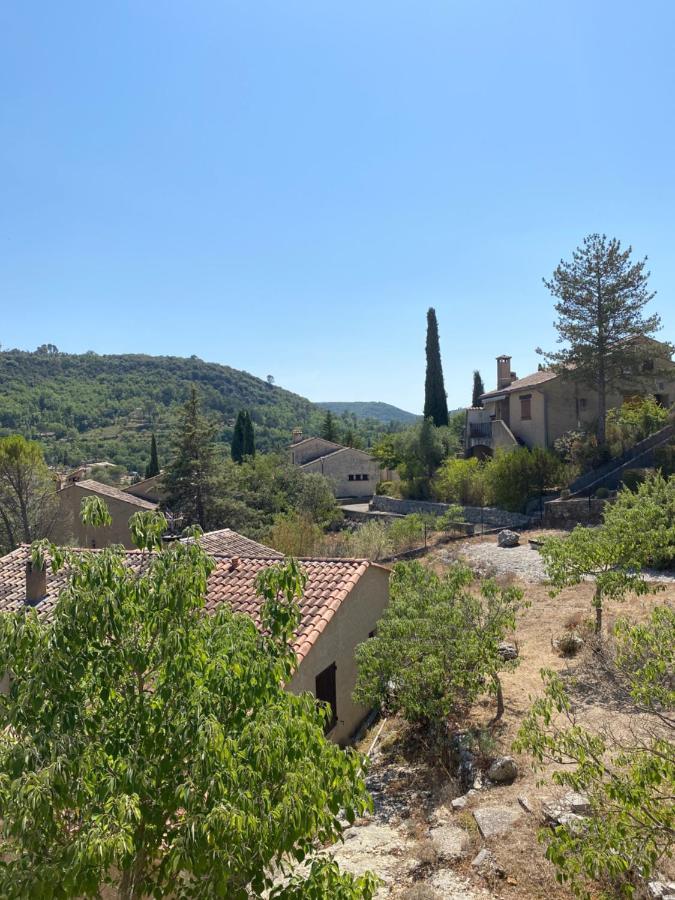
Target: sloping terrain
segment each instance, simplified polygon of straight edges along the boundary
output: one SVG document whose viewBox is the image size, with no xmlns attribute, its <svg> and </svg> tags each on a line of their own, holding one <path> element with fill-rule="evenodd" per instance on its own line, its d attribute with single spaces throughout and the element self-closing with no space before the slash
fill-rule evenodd
<svg viewBox="0 0 675 900">
<path fill-rule="evenodd" d="M 359 419 L 370 419 L 385 423 L 395 422 L 406 425 L 412 424 L 419 419 L 419 415 L 409 412 L 387 403 L 374 401 L 370 402 L 361 401 L 347 402 L 322 402 L 315 404 L 322 409 L 329 410 L 337 415 L 350 414 Z"/>
</svg>

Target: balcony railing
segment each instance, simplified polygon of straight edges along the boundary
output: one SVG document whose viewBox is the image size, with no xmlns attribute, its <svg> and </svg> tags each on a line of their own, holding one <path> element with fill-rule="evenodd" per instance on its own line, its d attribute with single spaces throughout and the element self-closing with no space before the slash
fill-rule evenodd
<svg viewBox="0 0 675 900">
<path fill-rule="evenodd" d="M 492 423 L 488 420 L 487 422 L 469 423 L 469 437 L 472 439 L 482 439 L 487 440 L 491 439 L 492 433 Z"/>
</svg>

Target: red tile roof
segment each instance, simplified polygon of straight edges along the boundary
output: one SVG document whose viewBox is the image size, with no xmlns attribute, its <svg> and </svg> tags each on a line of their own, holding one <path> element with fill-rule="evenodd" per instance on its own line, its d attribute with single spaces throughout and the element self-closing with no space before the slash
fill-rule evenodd
<svg viewBox="0 0 675 900">
<path fill-rule="evenodd" d="M 559 377 L 557 373 L 546 370 L 542 370 L 530 374 L 514 381 L 509 385 L 501 389 L 496 389 L 481 395 L 481 399 L 488 399 L 492 397 L 510 393 L 539 385 Z"/>
<path fill-rule="evenodd" d="M 157 504 L 135 496 L 113 486 L 109 485 L 90 479 L 86 479 L 75 482 L 62 490 L 80 489 L 129 504 L 144 509 L 153 510 L 157 510 Z"/>
<path fill-rule="evenodd" d="M 369 568 L 376 568 L 385 574 L 386 570 L 365 560 L 341 559 L 309 559 L 300 561 L 308 577 L 304 595 L 301 601 L 301 622 L 293 646 L 300 660 L 305 657 L 342 603 Z M 255 592 L 255 580 L 259 571 L 278 562 L 278 558 L 239 558 L 238 562 L 228 556 L 216 556 L 216 566 L 209 578 L 205 608 L 212 613 L 223 603 L 228 603 L 234 611 L 249 615 L 259 628 L 262 601 Z M 10 612 L 23 608 L 25 601 L 25 567 L 30 558 L 30 546 L 23 545 L 16 550 L 0 559 L 0 612 Z M 51 618 L 57 598 L 67 581 L 67 572 L 62 570 L 55 575 L 48 569 L 47 580 L 47 596 L 36 607 L 39 615 L 47 619 Z M 131 568 L 140 568 L 145 557 L 138 551 L 126 551 L 126 559 Z"/>
<path fill-rule="evenodd" d="M 207 553 L 251 558 L 283 558 L 283 554 L 273 549 L 246 537 L 228 528 L 204 533 L 199 540 L 200 545 Z"/>
</svg>

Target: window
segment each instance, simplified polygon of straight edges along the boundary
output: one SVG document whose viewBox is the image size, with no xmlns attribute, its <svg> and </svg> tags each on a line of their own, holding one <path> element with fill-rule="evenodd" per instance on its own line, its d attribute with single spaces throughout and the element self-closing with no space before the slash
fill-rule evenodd
<svg viewBox="0 0 675 900">
<path fill-rule="evenodd" d="M 642 371 L 646 373 L 654 371 L 654 359 L 645 359 L 642 364 Z"/>
<path fill-rule="evenodd" d="M 585 398 L 579 398 L 579 410 L 585 410 L 587 407 L 587 399 Z"/>
<path fill-rule="evenodd" d="M 348 477 L 348 481 L 354 481 L 354 476 L 353 474 L 349 474 Z"/>
<path fill-rule="evenodd" d="M 521 408 L 520 413 L 521 420 L 531 420 L 531 394 L 526 395 L 521 395 L 519 399 L 520 399 Z"/>
<path fill-rule="evenodd" d="M 361 476 L 361 480 L 366 481 L 370 480 L 369 479 L 369 475 L 367 474 L 362 474 Z"/>
<path fill-rule="evenodd" d="M 326 733 L 332 729 L 337 723 L 336 688 L 336 664 L 333 663 L 317 675 L 315 679 L 315 696 L 317 701 L 325 703 L 329 705 L 331 710 L 330 718 L 326 724 L 325 729 Z"/>
</svg>

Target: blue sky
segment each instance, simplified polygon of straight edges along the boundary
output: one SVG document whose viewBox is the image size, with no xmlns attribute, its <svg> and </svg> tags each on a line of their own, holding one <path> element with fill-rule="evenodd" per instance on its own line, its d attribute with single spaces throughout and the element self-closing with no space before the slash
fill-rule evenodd
<svg viewBox="0 0 675 900">
<path fill-rule="evenodd" d="M 0 4 L 0 341 L 5 348 L 55 342 L 62 350 L 192 355 L 242 368 L 316 400 L 384 400 L 418 412 L 423 402 L 425 310 L 436 306 L 450 406 L 467 402 L 475 366 L 492 387 L 497 354 L 508 352 L 519 375 L 537 368 L 536 345 L 554 346 L 553 302 L 540 280 L 591 231 L 605 231 L 648 257 L 666 337 L 675 338 L 675 176 L 675 6 L 672 2 L 476 0 L 321 2 L 316 0 L 148 2 L 21 2 Z"/>
</svg>

